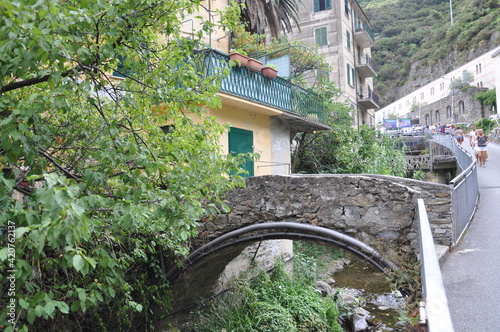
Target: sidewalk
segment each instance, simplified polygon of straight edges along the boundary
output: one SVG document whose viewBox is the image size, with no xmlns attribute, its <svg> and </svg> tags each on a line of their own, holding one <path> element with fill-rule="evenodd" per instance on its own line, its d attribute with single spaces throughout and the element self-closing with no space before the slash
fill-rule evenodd
<svg viewBox="0 0 500 332">
<path fill-rule="evenodd" d="M 500 332 L 500 182 L 500 144 L 491 142 L 488 146 L 488 159 L 485 168 L 478 166 L 479 203 L 474 217 L 461 241 L 447 257 L 442 265 L 442 273 L 455 332 Z M 464 141 L 463 146 L 472 154 L 468 141 Z"/>
</svg>

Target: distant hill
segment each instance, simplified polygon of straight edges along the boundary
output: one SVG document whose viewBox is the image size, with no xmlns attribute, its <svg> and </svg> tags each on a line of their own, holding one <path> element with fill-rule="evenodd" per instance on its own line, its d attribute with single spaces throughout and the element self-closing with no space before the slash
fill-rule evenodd
<svg viewBox="0 0 500 332">
<path fill-rule="evenodd" d="M 380 103 L 382 107 L 392 102 L 484 53 L 500 45 L 500 0 L 453 0 L 453 27 L 450 18 L 450 0 L 358 0 L 374 29 L 376 44 L 372 51 L 372 58 L 376 61 L 378 68 L 378 76 L 375 81 L 375 92 L 381 96 Z"/>
</svg>

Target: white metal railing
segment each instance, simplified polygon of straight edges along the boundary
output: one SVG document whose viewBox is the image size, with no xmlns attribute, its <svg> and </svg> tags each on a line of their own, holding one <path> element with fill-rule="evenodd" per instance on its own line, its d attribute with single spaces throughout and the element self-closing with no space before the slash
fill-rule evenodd
<svg viewBox="0 0 500 332">
<path fill-rule="evenodd" d="M 425 206 L 423 199 L 418 199 L 419 225 L 420 253 L 422 288 L 424 300 L 421 304 L 420 317 L 420 324 L 427 327 L 427 332 L 454 332 L 454 331 L 443 281 L 439 263 L 436 252 L 432 234 Z"/>
<path fill-rule="evenodd" d="M 474 158 L 449 135 L 434 135 L 434 142 L 446 147 L 454 154 L 462 172 L 450 181 L 450 185 L 452 188 L 452 209 L 453 217 L 454 245 L 458 242 L 468 226 L 474 215 L 479 197 L 477 174 L 477 166 Z"/>
</svg>

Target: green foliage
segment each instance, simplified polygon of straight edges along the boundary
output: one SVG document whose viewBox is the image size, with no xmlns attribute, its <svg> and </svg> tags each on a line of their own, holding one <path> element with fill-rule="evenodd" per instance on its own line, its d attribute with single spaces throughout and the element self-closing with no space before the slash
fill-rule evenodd
<svg viewBox="0 0 500 332">
<path fill-rule="evenodd" d="M 243 183 L 240 177 L 228 175 L 238 173 L 241 160 L 220 154 L 219 137 L 226 128 L 207 116 L 199 105 L 216 106 L 221 102 L 215 97 L 222 72 L 212 77 L 199 76 L 193 51 L 202 44 L 202 38 L 214 25 L 207 21 L 195 36 L 183 37 L 182 30 L 183 13 L 192 13 L 200 1 L 122 1 L 66 1 L 63 6 L 51 1 L 2 1 L 0 8 L 0 166 L 0 224 L 2 228 L 0 266 L 1 271 L 15 270 L 16 288 L 9 296 L 16 302 L 16 315 L 10 317 L 5 298 L 1 300 L 0 324 L 8 331 L 16 329 L 53 330 L 89 328 L 131 330 L 147 329 L 158 313 L 168 309 L 169 291 L 162 272 L 162 263 L 174 264 L 176 257 L 187 253 L 187 240 L 196 234 L 197 220 L 222 208 L 221 195 L 227 190 Z M 118 81 L 110 75 L 121 68 L 127 79 Z M 169 123 L 174 128 L 167 135 L 158 127 Z M 15 238 L 7 236 L 9 227 L 16 228 Z M 2 279 L 2 288 L 6 290 L 8 280 Z M 231 25 L 231 21 L 222 19 L 222 25 Z M 200 122 L 193 122 L 191 115 L 198 117 Z"/>
<path fill-rule="evenodd" d="M 250 281 L 240 281 L 236 291 L 222 303 L 216 302 L 217 307 L 213 306 L 211 311 L 202 312 L 198 321 L 190 326 L 191 331 L 243 331 L 343 331 L 337 320 L 339 313 L 337 307 L 332 297 L 322 297 L 312 286 L 309 281 L 291 276 L 285 269 L 284 265 L 280 262 L 274 269 L 270 275 L 263 271 L 254 279 Z"/>
<path fill-rule="evenodd" d="M 394 140 L 386 136 L 377 137 L 373 129 L 363 125 L 359 131 L 347 125 L 341 126 L 337 123 L 332 130 L 318 133 L 308 137 L 302 142 L 303 148 L 293 156 L 298 159 L 296 172 L 312 174 L 321 173 L 352 174 L 365 173 L 404 176 L 406 172 L 404 151 L 396 148 Z"/>
<path fill-rule="evenodd" d="M 426 181 L 426 173 L 424 171 L 420 170 L 417 170 L 413 172 L 413 174 L 412 178 L 416 180 Z"/>
<path fill-rule="evenodd" d="M 496 105 L 496 89 L 490 89 L 490 90 L 478 92 L 474 97 L 474 99 L 479 100 L 482 104 L 492 106 Z"/>
<path fill-rule="evenodd" d="M 475 125 L 477 129 L 483 129 L 485 135 L 488 135 L 492 128 L 496 127 L 497 125 L 496 121 L 485 118 L 482 119 L 477 121 L 473 124 Z"/>
</svg>

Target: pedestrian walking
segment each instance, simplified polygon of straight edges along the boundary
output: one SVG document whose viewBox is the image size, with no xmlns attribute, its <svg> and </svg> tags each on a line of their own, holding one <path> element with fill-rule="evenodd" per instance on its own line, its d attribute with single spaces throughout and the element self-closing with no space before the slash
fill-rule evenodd
<svg viewBox="0 0 500 332">
<path fill-rule="evenodd" d="M 459 126 L 457 126 L 455 130 L 455 137 L 460 146 L 462 144 L 464 140 L 464 134 L 462 130 L 461 130 Z"/>
<path fill-rule="evenodd" d="M 488 137 L 484 135 L 484 133 L 483 129 L 478 129 L 477 132 L 476 142 L 478 151 L 478 158 L 480 165 L 480 167 L 486 167 L 485 162 L 486 164 L 487 154 L 487 146 L 489 142 L 489 138 Z"/>
<path fill-rule="evenodd" d="M 469 134 L 469 139 L 470 145 L 473 149 L 474 148 L 475 142 L 476 131 L 476 127 L 477 126 L 473 125 L 471 126 L 471 130 Z"/>
</svg>

